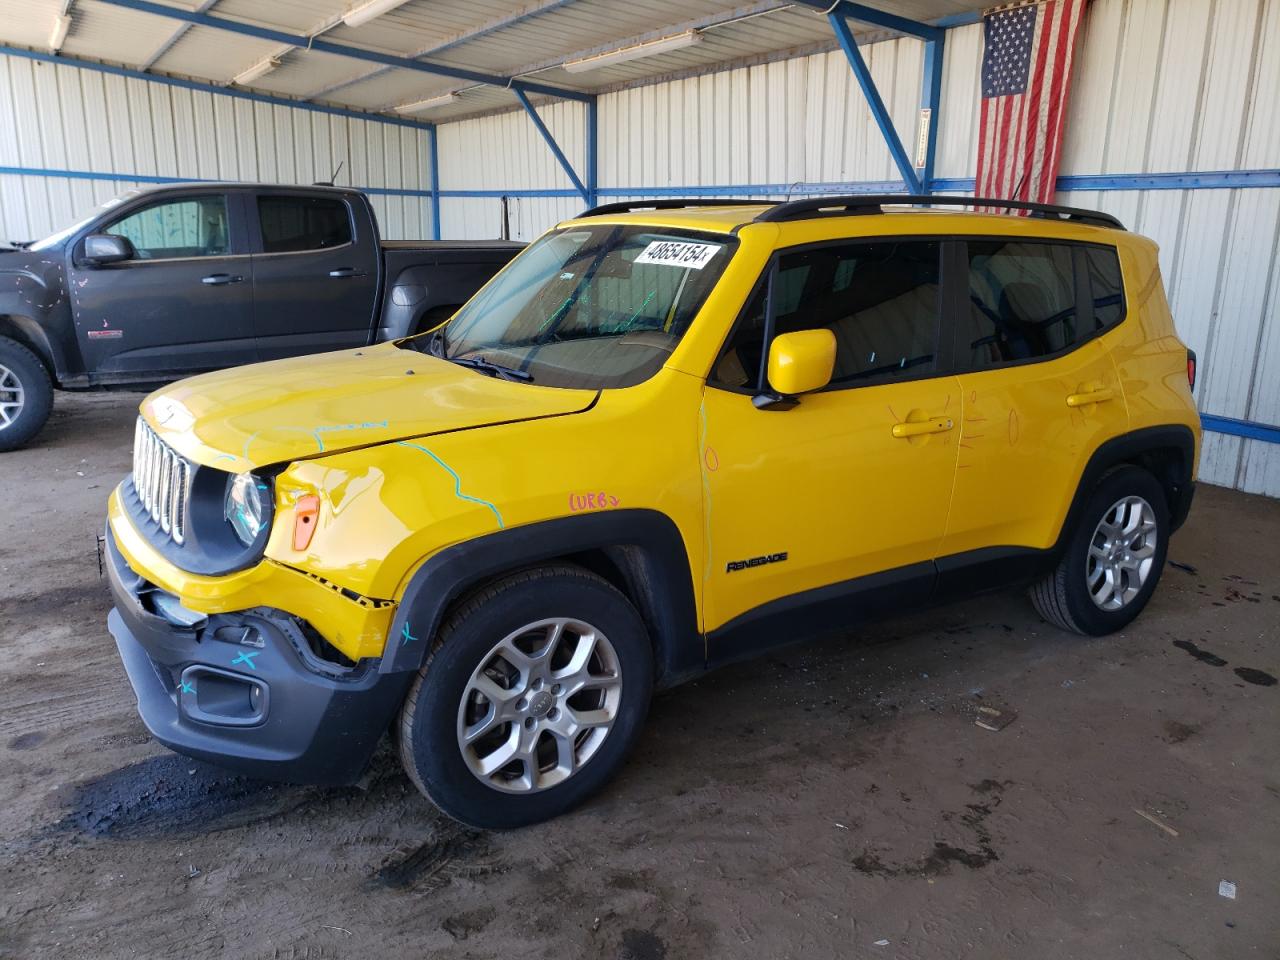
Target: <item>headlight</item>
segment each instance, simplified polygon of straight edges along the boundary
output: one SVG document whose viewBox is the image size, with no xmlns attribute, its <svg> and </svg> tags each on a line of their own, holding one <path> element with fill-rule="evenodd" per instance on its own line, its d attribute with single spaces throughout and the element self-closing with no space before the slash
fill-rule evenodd
<svg viewBox="0 0 1280 960">
<path fill-rule="evenodd" d="M 246 546 L 251 546 L 256 542 L 263 528 L 265 519 L 268 515 L 267 499 L 270 495 L 269 485 L 251 474 L 233 475 L 228 481 L 224 505 L 224 515 L 239 539 Z"/>
</svg>

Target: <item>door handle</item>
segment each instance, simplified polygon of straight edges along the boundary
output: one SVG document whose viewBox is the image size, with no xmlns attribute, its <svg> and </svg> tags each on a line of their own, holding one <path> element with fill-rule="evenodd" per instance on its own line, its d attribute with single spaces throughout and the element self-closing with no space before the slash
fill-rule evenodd
<svg viewBox="0 0 1280 960">
<path fill-rule="evenodd" d="M 203 277 L 201 282 L 206 285 L 223 285 L 233 283 L 238 283 L 243 281 L 243 276 L 223 273 L 217 273 Z"/>
<path fill-rule="evenodd" d="M 1083 389 L 1079 392 L 1068 395 L 1065 402 L 1069 407 L 1076 408 L 1107 401 L 1113 399 L 1115 394 L 1111 388 L 1101 386 L 1091 389 Z"/>
<path fill-rule="evenodd" d="M 924 420 L 903 422 L 893 425 L 891 432 L 894 438 L 910 438 L 929 434 L 942 433 L 953 429 L 954 423 L 951 418 L 941 417 L 932 417 Z"/>
<path fill-rule="evenodd" d="M 330 278 L 357 278 L 366 276 L 367 274 L 350 267 L 344 267 L 331 270 L 327 273 Z"/>
</svg>

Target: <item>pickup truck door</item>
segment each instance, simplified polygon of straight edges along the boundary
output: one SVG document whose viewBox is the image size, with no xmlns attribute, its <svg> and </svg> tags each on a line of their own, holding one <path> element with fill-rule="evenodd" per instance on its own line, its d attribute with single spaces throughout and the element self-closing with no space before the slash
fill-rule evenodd
<svg viewBox="0 0 1280 960">
<path fill-rule="evenodd" d="M 104 265 L 92 265 L 83 259 L 83 237 L 77 238 L 68 258 L 68 286 L 77 334 L 90 378 L 96 382 L 161 380 L 198 371 L 220 368 L 257 360 L 256 344 L 252 328 L 250 262 L 240 209 L 234 195 L 212 192 L 161 196 L 125 210 L 107 222 L 94 224 L 86 233 L 111 234 L 127 237 L 137 253 L 133 259 Z"/>
<path fill-rule="evenodd" d="M 260 355 L 264 360 L 335 350 L 370 343 L 373 334 L 382 253 L 369 208 L 341 194 L 321 195 L 280 191 L 248 197 L 251 242 L 253 246 L 252 269 L 255 331 Z"/>
</svg>

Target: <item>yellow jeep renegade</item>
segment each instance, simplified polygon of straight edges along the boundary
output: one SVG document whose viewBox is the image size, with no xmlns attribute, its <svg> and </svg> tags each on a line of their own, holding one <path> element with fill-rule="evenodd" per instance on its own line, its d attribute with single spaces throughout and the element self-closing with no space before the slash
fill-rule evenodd
<svg viewBox="0 0 1280 960">
<path fill-rule="evenodd" d="M 990 201 L 1026 216 L 919 209 L 961 198 L 843 197 L 780 203 L 669 201 L 601 206 L 559 226 L 531 245 L 442 327 L 414 339 L 191 378 L 147 397 L 136 428 L 134 471 L 111 495 L 106 549 L 116 608 L 108 619 L 149 730 L 173 749 L 259 775 L 330 784 L 355 780 L 390 727 L 408 775 L 446 814 L 479 827 L 527 824 L 568 810 L 609 779 L 636 740 L 652 693 L 723 662 L 879 615 L 1009 585 L 1028 585 L 1040 614 L 1062 629 L 1101 635 L 1126 625 L 1147 604 L 1192 497 L 1200 428 L 1192 397 L 1194 358 L 1174 333 L 1153 245 L 1102 213 Z"/>
</svg>

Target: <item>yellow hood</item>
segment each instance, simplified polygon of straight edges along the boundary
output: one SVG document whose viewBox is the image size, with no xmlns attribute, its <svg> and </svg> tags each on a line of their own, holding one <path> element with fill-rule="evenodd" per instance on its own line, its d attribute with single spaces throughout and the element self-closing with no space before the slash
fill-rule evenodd
<svg viewBox="0 0 1280 960">
<path fill-rule="evenodd" d="M 316 456 L 350 448 L 489 425 L 579 412 L 592 405 L 596 391 L 550 388 L 498 379 L 418 352 L 387 345 L 270 362 L 203 375 L 176 382 L 149 396 L 142 404 L 143 416 L 169 445 L 196 463 L 237 471 Z"/>
</svg>

